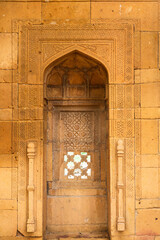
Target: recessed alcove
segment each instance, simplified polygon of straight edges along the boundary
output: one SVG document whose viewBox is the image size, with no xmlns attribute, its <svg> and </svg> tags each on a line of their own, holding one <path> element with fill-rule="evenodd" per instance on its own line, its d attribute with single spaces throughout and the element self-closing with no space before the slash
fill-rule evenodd
<svg viewBox="0 0 160 240">
<path fill-rule="evenodd" d="M 46 240 L 49 236 L 56 237 L 64 236 L 69 237 L 106 237 L 108 234 L 108 205 L 109 179 L 108 122 L 108 74 L 106 69 L 100 62 L 85 54 L 78 51 L 73 51 L 50 64 L 44 71 L 44 80 L 45 84 L 44 93 L 44 156 L 45 160 L 44 175 L 44 194 L 45 198 L 44 205 L 44 230 Z"/>
</svg>

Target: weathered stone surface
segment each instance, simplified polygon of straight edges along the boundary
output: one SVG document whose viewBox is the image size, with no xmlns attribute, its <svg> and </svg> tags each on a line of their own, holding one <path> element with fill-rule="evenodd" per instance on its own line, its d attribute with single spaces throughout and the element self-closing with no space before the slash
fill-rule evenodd
<svg viewBox="0 0 160 240">
<path fill-rule="evenodd" d="M 17 168 L 12 167 L 11 172 L 11 184 L 12 182 L 11 191 L 11 198 L 13 199 L 17 199 L 17 195 L 18 185 L 18 179 Z"/>
<path fill-rule="evenodd" d="M 11 32 L 12 30 L 12 21 L 20 19 L 25 20 L 33 19 L 37 20 L 41 18 L 41 3 L 39 2 L 19 2 L 15 1 L 9 2 L 5 2 L 1 1 L 0 4 L 0 14 L 1 18 L 0 25 L 0 32 Z"/>
<path fill-rule="evenodd" d="M 11 153 L 11 122 L 0 122 L 0 154 L 9 153 Z"/>
<path fill-rule="evenodd" d="M 139 69 L 135 70 L 135 83 L 146 83 L 159 82 L 160 80 L 160 72 L 158 68 L 154 69 Z"/>
<path fill-rule="evenodd" d="M 0 210 L 0 223 L 1 221 L 0 228 L 0 236 L 8 236 L 6 237 L 11 236 L 16 236 L 17 228 L 17 211 L 15 210 Z"/>
<path fill-rule="evenodd" d="M 80 238 L 76 238 L 78 240 L 87 240 L 89 238 L 85 238 L 84 237 Z M 108 240 L 105 238 L 96 238 L 98 240 L 106 240 L 104 239 Z M 69 237 L 68 240 L 74 240 L 75 238 L 73 238 Z M 60 240 L 65 240 L 65 238 L 61 237 Z M 94 240 L 95 238 L 92 238 L 91 236 L 90 240 Z"/>
<path fill-rule="evenodd" d="M 159 119 L 160 117 L 160 108 L 158 107 L 156 108 L 139 108 L 135 109 L 135 118 L 140 119 Z M 154 98 L 155 100 L 155 97 Z"/>
<path fill-rule="evenodd" d="M 156 120 L 142 120 L 141 123 L 141 150 L 142 154 L 157 154 L 158 152 L 158 121 Z"/>
<path fill-rule="evenodd" d="M 4 199 L 6 200 L 0 200 L 0 210 L 16 210 L 17 208 L 17 201 L 15 200 L 8 200 Z"/>
<path fill-rule="evenodd" d="M 159 107 L 160 105 L 160 83 L 149 83 L 147 84 L 142 84 L 141 87 L 141 107 Z"/>
<path fill-rule="evenodd" d="M 159 166 L 159 156 L 157 155 L 141 155 L 141 167 L 146 168 L 158 168 Z"/>
<path fill-rule="evenodd" d="M 90 200 L 91 197 L 86 196 L 82 198 L 78 197 L 74 197 L 70 198 L 68 197 L 62 198 L 57 196 L 56 198 L 48 198 L 47 202 L 49 207 L 48 210 L 48 225 L 51 229 L 52 226 L 56 231 L 56 225 L 59 225 L 60 228 L 63 232 L 63 225 L 68 225 L 72 224 L 76 226 L 76 224 L 90 224 L 92 223 L 97 224 L 101 223 L 105 224 L 107 215 L 107 208 L 106 204 L 105 197 L 92 197 L 92 203 Z M 98 211 L 98 216 L 97 213 L 96 208 L 101 205 L 101 211 Z M 78 214 L 80 210 L 81 214 Z M 89 210 L 91 207 L 92 211 Z M 63 217 L 65 214 L 65 218 Z"/>
<path fill-rule="evenodd" d="M 141 65 L 141 33 L 142 32 L 138 31 L 136 33 L 135 31 L 134 38 L 134 46 L 135 44 L 134 51 L 134 57 L 135 55 L 134 64 L 134 68 L 137 69 L 139 69 Z M 136 78 L 136 74 L 135 74 L 135 80 Z M 135 72 L 136 73 L 136 69 L 135 71 Z"/>
<path fill-rule="evenodd" d="M 135 236 L 135 239 L 133 240 L 154 240 L 155 239 L 154 236 Z"/>
<path fill-rule="evenodd" d="M 11 108 L 12 103 L 11 100 L 11 84 L 9 83 L 0 83 L 0 97 L 1 95 L 0 100 L 0 108 Z"/>
<path fill-rule="evenodd" d="M 8 83 L 7 82 L 9 83 L 12 82 L 12 70 L 7 70 L 9 69 L 5 70 L 0 70 L 0 82 L 4 83 L 4 82 Z"/>
<path fill-rule="evenodd" d="M 116 19 L 114 18 L 119 19 L 123 18 L 128 19 L 140 19 L 141 21 L 141 30 L 144 31 L 157 31 L 158 29 L 158 3 L 156 2 L 128 2 L 98 2 L 92 1 L 91 6 L 91 15 L 93 20 L 98 18 L 101 19 L 105 18 Z"/>
<path fill-rule="evenodd" d="M 67 23 L 75 21 L 75 22 L 78 20 L 82 22 L 89 22 L 90 16 L 90 3 L 88 2 L 53 2 L 51 3 L 42 3 L 42 17 L 43 21 L 48 22 L 49 22 L 54 25 L 55 24 L 60 21 L 61 23 L 62 21 Z"/>
<path fill-rule="evenodd" d="M 82 196 L 92 196 L 96 195 L 101 196 L 106 194 L 106 189 L 85 189 L 82 191 L 79 189 L 53 189 L 55 190 L 50 190 L 48 191 L 52 193 L 52 195 L 57 196 L 71 196 L 75 195 Z"/>
<path fill-rule="evenodd" d="M 7 237 L 9 236 L 1 237 L 0 235 L 0 240 L 33 240 L 32 236 L 31 238 L 22 236 L 21 237 L 19 232 L 18 236 L 12 237 Z M 33 239 L 38 240 L 43 240 L 43 238 L 41 237 L 36 237 Z M 58 239 L 53 239 L 56 240 Z"/>
<path fill-rule="evenodd" d="M 129 235 L 125 236 L 126 235 L 122 236 L 119 234 L 121 236 L 115 236 L 111 237 L 111 240 L 135 240 L 135 237 L 133 235 Z"/>
<path fill-rule="evenodd" d="M 12 166 L 12 155 L 10 154 L 0 154 L 0 168 L 4 168 L 2 167 L 6 168 L 5 167 L 7 168 Z"/>
<path fill-rule="evenodd" d="M 139 209 L 143 209 L 156 208 L 160 208 L 160 200 L 158 199 L 139 199 L 141 200 L 136 200 L 136 208 Z"/>
<path fill-rule="evenodd" d="M 158 168 L 151 168 L 147 167 L 149 168 L 142 168 L 141 170 L 142 178 L 141 182 L 142 180 L 142 198 L 158 198 L 159 194 L 159 173 Z"/>
<path fill-rule="evenodd" d="M 0 58 L 0 69 L 16 69 L 17 67 L 17 53 L 18 55 L 17 48 L 17 34 L 15 33 L 0 33 L 0 43 L 1 47 Z"/>
<path fill-rule="evenodd" d="M 10 199 L 11 197 L 11 170 L 12 172 L 11 168 L 0 168 L 0 181 L 1 183 L 4 182 L 2 183 L 4 184 L 0 184 L 0 199 Z"/>
<path fill-rule="evenodd" d="M 0 109 L 0 121 L 11 120 L 12 120 L 12 109 Z"/>
<path fill-rule="evenodd" d="M 159 121 L 159 154 L 160 152 L 160 119 Z"/>
<path fill-rule="evenodd" d="M 142 32 L 141 35 L 141 68 L 157 68 L 158 66 L 158 43 L 157 45 L 158 40 L 158 36 L 156 32 Z"/>
<path fill-rule="evenodd" d="M 139 209 L 138 211 L 137 209 L 136 222 L 137 235 L 160 235 L 160 230 L 159 226 L 160 218 L 160 210 L 158 209 Z"/>
<path fill-rule="evenodd" d="M 19 236 L 11 237 L 7 237 L 9 236 L 1 237 L 0 235 L 0 240 L 33 240 L 32 236 L 31 238 L 26 237 L 22 236 L 24 237 L 20 236 L 20 232 L 18 235 Z M 36 237 L 33 239 L 38 240 L 43 240 L 43 238 L 41 237 Z M 58 240 L 56 239 L 55 239 L 53 240 Z"/>
<path fill-rule="evenodd" d="M 158 45 L 159 50 L 158 54 L 159 56 L 158 61 L 159 59 L 159 69 L 160 67 L 160 32 L 158 37 L 159 41 L 159 47 Z M 159 5 L 160 7 L 160 2 Z M 160 13 L 160 10 L 159 11 Z"/>
</svg>

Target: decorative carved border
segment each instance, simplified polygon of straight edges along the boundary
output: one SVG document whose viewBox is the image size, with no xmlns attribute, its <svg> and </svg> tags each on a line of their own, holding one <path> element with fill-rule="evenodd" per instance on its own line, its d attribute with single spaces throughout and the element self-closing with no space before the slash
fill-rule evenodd
<svg viewBox="0 0 160 240">
<path fill-rule="evenodd" d="M 110 83 L 129 83 L 133 82 L 133 71 L 132 67 L 133 61 L 133 25 L 129 24 L 120 24 L 119 22 L 116 24 L 89 24 L 81 26 L 53 26 L 47 25 L 27 26 L 23 25 L 21 30 L 22 40 L 22 46 L 21 50 L 20 55 L 24 57 L 20 60 L 22 60 L 21 69 L 21 83 L 28 82 L 28 77 L 26 74 L 26 68 L 30 74 L 27 74 L 30 75 L 37 74 L 37 80 L 40 79 L 40 64 L 39 60 L 41 57 L 41 64 L 42 70 L 50 63 L 55 59 L 74 50 L 82 50 L 85 54 L 91 55 L 102 63 L 106 66 L 110 74 Z M 43 78 L 41 78 L 41 85 L 43 82 Z M 47 64 L 43 63 L 47 60 Z M 26 46 L 28 50 L 26 52 Z"/>
</svg>

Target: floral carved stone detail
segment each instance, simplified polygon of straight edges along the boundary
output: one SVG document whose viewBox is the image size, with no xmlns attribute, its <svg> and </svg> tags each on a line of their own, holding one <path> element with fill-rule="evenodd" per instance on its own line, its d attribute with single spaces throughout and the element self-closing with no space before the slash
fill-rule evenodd
<svg viewBox="0 0 160 240">
<path fill-rule="evenodd" d="M 82 152 L 78 154 L 76 154 L 73 152 L 67 152 L 66 156 L 65 154 L 64 157 L 64 176 L 68 178 L 66 179 L 73 179 L 77 180 L 77 179 L 81 180 L 90 179 L 91 177 L 91 155 L 87 155 L 89 154 L 86 152 Z"/>
</svg>

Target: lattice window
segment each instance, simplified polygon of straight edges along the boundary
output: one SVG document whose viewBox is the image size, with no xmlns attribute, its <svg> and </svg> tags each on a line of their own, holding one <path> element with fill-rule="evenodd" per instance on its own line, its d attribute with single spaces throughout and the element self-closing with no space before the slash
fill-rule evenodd
<svg viewBox="0 0 160 240">
<path fill-rule="evenodd" d="M 64 146 L 67 150 L 71 150 L 80 149 L 81 151 L 85 151 L 88 149 L 90 150 L 94 147 L 92 147 L 94 139 L 94 117 L 93 112 L 63 112 L 61 114 L 63 121 L 63 139 L 62 139 Z"/>
<path fill-rule="evenodd" d="M 83 179 L 81 180 L 90 179 L 91 177 L 91 155 L 90 155 L 86 152 L 80 152 L 79 154 L 72 152 L 67 152 L 66 156 L 65 154 L 64 157 L 64 176 L 68 179 L 74 179 L 78 180 Z"/>
</svg>

